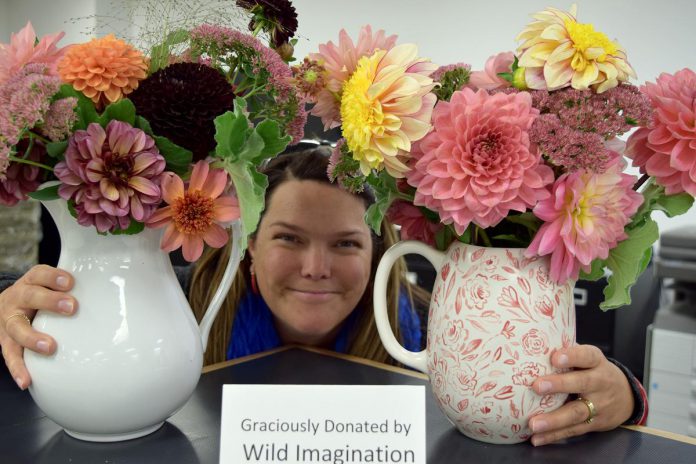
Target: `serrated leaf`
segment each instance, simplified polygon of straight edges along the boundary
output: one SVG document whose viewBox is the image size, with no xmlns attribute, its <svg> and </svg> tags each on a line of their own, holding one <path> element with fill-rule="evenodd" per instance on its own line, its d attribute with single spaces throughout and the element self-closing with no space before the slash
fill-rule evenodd
<svg viewBox="0 0 696 464">
<path fill-rule="evenodd" d="M 241 161 L 250 162 L 256 165 L 255 160 L 262 160 L 261 154 L 264 148 L 264 140 L 254 129 L 248 133 L 248 137 L 242 147 L 238 155 L 238 159 Z"/>
<path fill-rule="evenodd" d="M 53 185 L 40 190 L 35 191 L 33 192 L 27 193 L 28 196 L 36 200 L 43 201 L 47 201 L 59 199 L 58 190 L 60 185 Z"/>
<path fill-rule="evenodd" d="M 62 158 L 62 157 L 68 146 L 68 141 L 63 141 L 59 142 L 50 142 L 46 144 L 46 150 L 48 155 L 54 158 Z"/>
<path fill-rule="evenodd" d="M 653 243 L 659 238 L 658 225 L 649 218 L 640 226 L 626 231 L 628 238 L 619 243 L 615 248 L 610 251 L 606 261 L 606 265 L 612 273 L 608 278 L 608 283 L 604 290 L 605 300 L 600 305 L 601 310 L 607 310 L 630 304 L 630 288 L 636 281 L 638 277 L 645 269 L 650 258 Z"/>
<path fill-rule="evenodd" d="M 115 120 L 125 122 L 132 126 L 135 125 L 136 112 L 135 107 L 130 99 L 124 98 L 115 103 L 108 105 L 100 117 L 99 121 L 103 128 L 107 126 L 110 121 Z"/>
<path fill-rule="evenodd" d="M 144 223 L 132 220 L 131 221 L 129 227 L 125 229 L 117 229 L 111 232 L 109 232 L 113 235 L 133 235 L 139 233 L 144 230 Z"/>
<path fill-rule="evenodd" d="M 593 281 L 599 280 L 600 278 L 604 277 L 605 273 L 604 269 L 606 264 L 604 260 L 600 259 L 594 259 L 591 264 L 591 269 L 589 273 L 585 273 L 585 272 L 581 270 L 579 278 L 582 280 Z"/>
<path fill-rule="evenodd" d="M 148 135 L 153 136 L 154 136 L 154 133 L 148 120 L 145 118 L 141 116 L 136 116 L 135 125 L 134 127 L 138 128 L 142 130 Z"/>
<path fill-rule="evenodd" d="M 155 143 L 159 151 L 166 160 L 166 170 L 172 171 L 180 176 L 185 176 L 188 172 L 193 157 L 192 152 L 170 141 L 168 138 L 159 136 L 154 136 Z"/>
<path fill-rule="evenodd" d="M 395 179 L 387 174 L 384 170 L 376 176 L 372 173 L 367 179 L 368 183 L 372 186 L 375 198 L 375 202 L 369 206 L 364 216 L 366 222 L 377 235 L 381 235 L 381 224 L 392 202 L 396 199 L 398 192 Z"/>
</svg>

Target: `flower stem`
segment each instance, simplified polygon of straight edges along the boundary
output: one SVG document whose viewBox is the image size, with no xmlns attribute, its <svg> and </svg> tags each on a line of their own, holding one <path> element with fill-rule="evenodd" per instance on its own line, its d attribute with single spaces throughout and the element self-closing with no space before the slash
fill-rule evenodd
<svg viewBox="0 0 696 464">
<path fill-rule="evenodd" d="M 492 245 L 490 239 L 485 231 L 486 230 L 480 227 L 476 226 L 475 227 L 475 232 L 476 240 L 477 242 L 479 237 L 483 243 L 485 247 L 491 247 Z"/>
<path fill-rule="evenodd" d="M 50 167 L 50 166 L 33 161 L 12 155 L 11 154 L 8 158 L 9 160 L 14 162 L 26 164 L 44 169 L 53 172 L 53 168 Z"/>
<path fill-rule="evenodd" d="M 633 188 L 634 191 L 638 191 L 641 186 L 647 181 L 651 178 L 648 174 L 643 174 L 634 185 Z"/>
</svg>

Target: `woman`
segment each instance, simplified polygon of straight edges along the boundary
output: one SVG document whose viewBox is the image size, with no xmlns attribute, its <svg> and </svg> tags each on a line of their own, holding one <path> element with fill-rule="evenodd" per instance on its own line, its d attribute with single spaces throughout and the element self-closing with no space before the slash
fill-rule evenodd
<svg viewBox="0 0 696 464">
<path fill-rule="evenodd" d="M 309 153 L 277 157 L 268 167 L 269 185 L 266 210 L 255 236 L 250 239 L 248 256 L 242 264 L 233 287 L 214 326 L 206 357 L 207 364 L 289 343 L 297 343 L 321 346 L 380 361 L 390 360 L 379 341 L 372 315 L 372 280 L 376 266 L 384 250 L 393 240 L 393 230 L 385 226 L 381 237 L 372 234 L 363 221 L 366 206 L 372 201 L 368 193 L 352 195 L 329 183 L 326 176 L 327 157 Z M 582 345 L 556 351 L 552 356 L 552 364 L 572 371 L 538 378 L 532 387 L 539 394 L 561 392 L 578 394 L 591 400 L 596 416 L 587 403 L 572 400 L 554 412 L 535 416 L 529 421 L 533 431 L 532 444 L 539 445 L 591 431 L 612 429 L 628 420 L 637 423 L 645 417 L 645 406 L 639 384 L 630 373 L 605 358 L 596 347 Z M 5 360 L 13 377 L 22 389 L 31 382 L 21 357 L 24 347 L 46 354 L 54 353 L 57 344 L 49 335 L 35 332 L 20 314 L 33 315 L 36 308 L 72 315 L 78 304 L 67 292 L 74 280 L 66 271 L 38 265 L 0 294 L 0 342 Z M 418 349 L 418 329 L 417 320 L 405 296 L 410 289 L 400 265 L 392 275 L 390 286 L 391 321 L 408 349 Z M 223 270 L 227 249 L 207 252 L 197 264 L 190 279 L 189 299 L 199 319 Z"/>
</svg>

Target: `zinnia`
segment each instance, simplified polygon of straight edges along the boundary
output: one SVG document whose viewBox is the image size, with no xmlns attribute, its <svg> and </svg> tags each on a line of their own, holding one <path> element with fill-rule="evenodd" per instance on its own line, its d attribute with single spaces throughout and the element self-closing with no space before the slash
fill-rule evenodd
<svg viewBox="0 0 696 464">
<path fill-rule="evenodd" d="M 112 120 L 104 130 L 98 123 L 91 123 L 86 130 L 78 130 L 70 137 L 64 161 L 57 163 L 54 169 L 56 175 L 62 183 L 59 188 L 59 195 L 65 199 L 74 201 L 79 223 L 85 226 L 95 225 L 99 232 L 112 231 L 119 228 L 124 229 L 129 226 L 131 218 L 143 223 L 152 214 L 161 200 L 160 181 L 166 162 L 158 150 L 153 139 L 142 131 L 120 121 Z"/>
<path fill-rule="evenodd" d="M 316 61 L 326 69 L 326 87 L 317 96 L 317 103 L 312 110 L 312 114 L 320 117 L 326 130 L 340 125 L 340 98 L 344 84 L 355 71 L 361 57 L 373 55 L 376 50 L 389 50 L 395 46 L 397 35 L 385 36 L 384 30 L 379 30 L 373 35 L 371 27 L 367 25 L 361 28 L 358 39 L 357 44 L 353 43 L 347 32 L 343 28 L 339 34 L 338 46 L 331 41 L 318 47 L 319 53 L 310 53 L 309 58 Z"/>
<path fill-rule="evenodd" d="M 433 112 L 434 130 L 415 146 L 412 155 L 416 162 L 407 174 L 407 182 L 417 189 L 413 203 L 437 211 L 444 224 L 453 224 L 457 233 L 462 234 L 472 221 L 482 228 L 494 226 L 513 210 L 522 212 L 549 196 L 546 186 L 553 182 L 552 169 L 541 162 L 540 153 L 530 144 L 528 132 L 539 111 L 533 108 L 530 95 L 526 92 L 490 95 L 484 90 L 476 91 L 466 88 L 453 94 L 450 102 L 440 101 Z"/>
<path fill-rule="evenodd" d="M 624 229 L 643 201 L 642 195 L 632 190 L 635 177 L 622 172 L 624 165 L 622 158 L 617 152 L 611 152 L 613 159 L 604 173 L 599 174 L 581 170 L 562 175 L 554 184 L 551 197 L 540 202 L 533 210 L 534 214 L 544 222 L 526 251 L 527 256 L 531 257 L 535 255 L 551 255 L 550 277 L 558 283 L 563 283 L 570 279 L 577 279 L 581 268 L 585 273 L 590 271 L 592 261 L 597 258 L 606 259 L 610 250 L 627 237 Z"/>
<path fill-rule="evenodd" d="M 183 180 L 173 173 L 166 173 L 162 183 L 163 199 L 169 205 L 157 210 L 146 223 L 148 227 L 158 228 L 166 226 L 160 247 L 168 253 L 183 246 L 183 257 L 190 262 L 197 260 L 202 254 L 204 242 L 215 249 L 225 245 L 229 235 L 219 223 L 231 221 L 239 217 L 240 213 L 237 198 L 228 195 L 222 196 L 228 181 L 227 173 L 221 169 L 210 169 L 208 163 L 203 160 L 194 165 L 190 182 L 185 191 Z"/>
<path fill-rule="evenodd" d="M 672 75 L 665 73 L 660 75 L 655 83 L 648 83 L 640 88 L 650 99 L 655 109 L 651 123 L 647 128 L 640 128 L 628 138 L 626 155 L 633 159 L 633 164 L 639 167 L 641 172 L 654 177 L 659 184 L 665 187 L 665 192 L 670 195 L 686 192 L 696 197 L 696 73 L 687 67 Z"/>
<path fill-rule="evenodd" d="M 524 40 L 518 48 L 520 66 L 525 68 L 525 80 L 529 88 L 553 90 L 569 86 L 582 90 L 591 86 L 599 93 L 614 87 L 631 77 L 636 78 L 635 72 L 627 61 L 625 52 L 617 43 L 613 42 L 603 33 L 595 31 L 592 24 L 579 24 L 576 19 L 576 6 L 572 5 L 570 12 L 566 12 L 553 8 L 548 8 L 532 16 L 537 20 L 531 23 L 518 35 L 517 40 Z"/>
<path fill-rule="evenodd" d="M 437 65 L 418 57 L 417 46 L 410 44 L 395 46 L 389 51 L 380 50 L 370 57 L 361 58 L 355 71 L 344 87 L 341 102 L 342 133 L 355 159 L 359 161 L 361 170 L 365 176 L 373 169 L 380 170 L 384 168 L 394 177 L 403 177 L 408 168 L 404 163 L 411 149 L 411 143 L 424 137 L 430 129 L 431 114 L 437 98 L 430 92 L 436 84 L 429 76 L 437 69 Z"/>
</svg>

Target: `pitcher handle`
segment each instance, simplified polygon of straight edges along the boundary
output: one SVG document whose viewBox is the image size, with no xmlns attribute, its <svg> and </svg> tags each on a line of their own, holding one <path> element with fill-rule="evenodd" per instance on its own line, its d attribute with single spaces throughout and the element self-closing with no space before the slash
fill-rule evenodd
<svg viewBox="0 0 696 464">
<path fill-rule="evenodd" d="M 396 260 L 406 254 L 417 254 L 426 258 L 438 271 L 445 259 L 445 254 L 438 251 L 420 242 L 414 241 L 403 241 L 395 244 L 386 251 L 381 259 L 376 272 L 373 295 L 374 295 L 374 310 L 377 329 L 383 344 L 388 353 L 399 362 L 427 374 L 427 357 L 426 350 L 415 353 L 405 349 L 399 342 L 393 334 L 388 317 L 387 302 L 387 285 L 392 267 Z"/>
<path fill-rule="evenodd" d="M 231 224 L 232 232 L 232 248 L 228 262 L 224 273 L 217 289 L 209 304 L 199 325 L 199 330 L 204 354 L 206 350 L 208 338 L 214 321 L 228 293 L 236 275 L 241 256 L 240 252 L 241 248 L 239 242 L 242 238 L 241 220 L 236 220 Z"/>
</svg>

